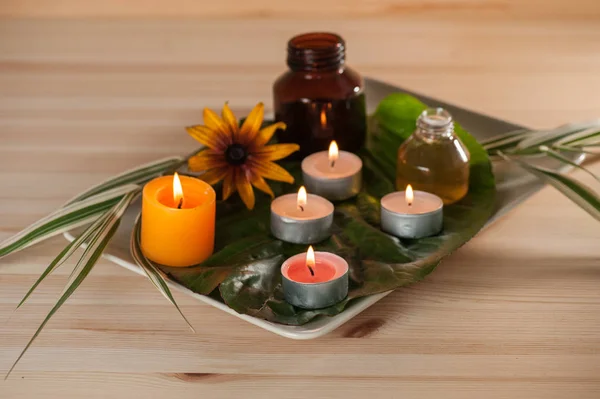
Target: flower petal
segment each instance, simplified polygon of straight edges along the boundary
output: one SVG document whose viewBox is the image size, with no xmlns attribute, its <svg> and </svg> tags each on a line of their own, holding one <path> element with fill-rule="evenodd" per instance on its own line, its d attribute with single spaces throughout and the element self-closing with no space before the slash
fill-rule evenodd
<svg viewBox="0 0 600 399">
<path fill-rule="evenodd" d="M 236 189 L 234 180 L 236 172 L 236 168 L 230 167 L 228 169 L 228 173 L 225 177 L 223 185 L 223 200 L 227 200 L 235 190 Z"/>
<path fill-rule="evenodd" d="M 216 150 L 220 149 L 224 150 L 226 145 L 220 133 L 216 131 L 212 130 L 206 126 L 200 125 L 196 125 L 194 126 L 186 127 L 186 131 L 195 139 L 202 144 L 212 149 Z"/>
<path fill-rule="evenodd" d="M 262 124 L 264 116 L 264 104 L 260 101 L 253 109 L 247 117 L 240 129 L 239 140 L 242 145 L 247 145 L 252 142 L 258 133 Z"/>
<path fill-rule="evenodd" d="M 225 178 L 229 172 L 229 167 L 221 167 L 208 170 L 204 173 L 198 177 L 202 180 L 211 185 L 213 185 L 217 183 L 221 180 Z"/>
<path fill-rule="evenodd" d="M 240 168 L 237 171 L 235 177 L 235 184 L 238 192 L 242 200 L 248 209 L 253 209 L 255 204 L 255 196 L 251 185 L 247 175 L 244 170 Z"/>
<path fill-rule="evenodd" d="M 273 136 L 275 132 L 279 129 L 285 130 L 287 126 L 284 122 L 276 122 L 260 130 L 254 141 L 252 145 L 255 149 L 263 146 L 269 142 Z"/>
<path fill-rule="evenodd" d="M 253 170 L 253 172 L 257 173 L 263 177 L 268 179 L 290 183 L 294 183 L 294 177 L 282 167 L 270 161 L 262 161 L 253 159 L 249 161 L 250 165 Z"/>
<path fill-rule="evenodd" d="M 272 145 L 266 146 L 256 150 L 251 155 L 256 156 L 262 160 L 276 161 L 282 159 L 299 150 L 300 146 L 296 144 L 276 144 Z"/>
<path fill-rule="evenodd" d="M 227 101 L 224 105 L 222 112 L 222 116 L 225 123 L 229 130 L 233 142 L 237 141 L 237 137 L 239 132 L 239 125 L 237 120 L 235 116 L 229 107 Z"/>
<path fill-rule="evenodd" d="M 224 155 L 220 152 L 209 149 L 206 149 L 193 156 L 189 158 L 188 162 L 188 166 L 191 171 L 197 172 L 215 168 L 223 167 L 227 165 Z"/>
<path fill-rule="evenodd" d="M 204 122 L 205 126 L 218 134 L 220 140 L 227 145 L 232 142 L 232 137 L 229 130 L 228 126 L 216 113 L 208 108 L 204 108 L 203 113 Z"/>
<path fill-rule="evenodd" d="M 269 195 L 273 198 L 274 194 L 267 182 L 259 175 L 255 173 L 253 173 L 251 179 L 251 184 L 258 189 Z"/>
</svg>

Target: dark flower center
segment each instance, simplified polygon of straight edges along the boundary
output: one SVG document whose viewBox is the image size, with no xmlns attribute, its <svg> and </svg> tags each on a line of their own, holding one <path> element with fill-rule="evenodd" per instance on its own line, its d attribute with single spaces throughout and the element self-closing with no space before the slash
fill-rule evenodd
<svg viewBox="0 0 600 399">
<path fill-rule="evenodd" d="M 239 144 L 233 144 L 228 146 L 225 152 L 225 155 L 227 162 L 233 165 L 240 165 L 244 164 L 247 158 L 248 154 L 245 147 Z"/>
</svg>

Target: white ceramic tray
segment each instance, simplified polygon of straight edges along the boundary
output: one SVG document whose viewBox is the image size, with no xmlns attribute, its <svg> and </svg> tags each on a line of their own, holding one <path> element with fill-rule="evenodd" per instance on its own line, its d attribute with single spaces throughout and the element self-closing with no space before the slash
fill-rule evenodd
<svg viewBox="0 0 600 399">
<path fill-rule="evenodd" d="M 390 293 L 392 291 L 369 296 L 355 300 L 341 313 L 332 317 L 321 317 L 301 326 L 290 326 L 273 323 L 236 312 L 224 304 L 207 296 L 197 294 L 173 281 L 169 281 L 169 286 L 250 323 L 284 337 L 303 340 L 318 338 L 334 330 Z M 497 182 L 498 196 L 496 211 L 486 227 L 541 188 L 543 184 L 521 170 L 503 163 L 497 163 L 494 167 Z M 501 133 L 517 129 L 522 127 L 510 123 L 479 114 L 411 92 L 430 106 L 441 106 L 449 110 L 462 126 L 479 140 Z M 143 276 L 143 272 L 134 262 L 129 252 L 129 243 L 131 231 L 135 218 L 140 211 L 139 200 L 128 209 L 118 230 L 102 257 Z M 373 112 L 375 107 L 387 94 L 404 90 L 372 79 L 366 79 L 366 91 L 368 112 Z M 544 165 L 551 168 L 558 168 L 560 164 L 549 162 Z M 65 236 L 70 241 L 74 239 L 69 231 Z M 579 157 L 576 161 L 582 161 L 584 157 Z"/>
</svg>

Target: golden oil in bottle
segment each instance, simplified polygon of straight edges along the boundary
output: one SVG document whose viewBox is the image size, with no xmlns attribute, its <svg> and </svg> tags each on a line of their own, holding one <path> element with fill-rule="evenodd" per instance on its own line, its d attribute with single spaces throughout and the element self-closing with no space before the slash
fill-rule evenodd
<svg viewBox="0 0 600 399">
<path fill-rule="evenodd" d="M 445 110 L 441 108 L 433 108 L 423 111 L 417 121 L 416 131 L 399 147 L 398 154 L 396 181 L 397 190 L 404 190 L 409 183 L 415 189 L 433 193 L 442 198 L 444 204 L 451 204 L 463 198 L 467 194 L 469 183 L 469 151 L 454 133 L 454 127 L 452 116 Z"/>
</svg>

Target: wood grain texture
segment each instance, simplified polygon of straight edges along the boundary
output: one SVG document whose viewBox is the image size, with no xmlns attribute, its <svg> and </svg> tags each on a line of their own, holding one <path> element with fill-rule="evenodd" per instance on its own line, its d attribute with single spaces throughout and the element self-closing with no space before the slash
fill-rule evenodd
<svg viewBox="0 0 600 399">
<path fill-rule="evenodd" d="M 40 17 L 45 18 L 68 17 L 84 17 L 103 18 L 107 17 L 150 18 L 163 17 L 175 18 L 234 18 L 241 19 L 254 18 L 269 19 L 278 18 L 311 19 L 317 18 L 330 19 L 417 16 L 471 16 L 506 19 L 524 18 L 549 19 L 560 18 L 593 19 L 600 16 L 600 7 L 596 0 L 580 0 L 568 4 L 563 0 L 436 0 L 432 1 L 410 0 L 315 0 L 293 1 L 269 0 L 223 0 L 218 2 L 206 0 L 173 0 L 169 1 L 153 0 L 106 0 L 102 1 L 84 0 L 4 0 L 0 5 L 0 17 Z"/>
<path fill-rule="evenodd" d="M 241 114 L 261 99 L 269 105 L 272 80 L 283 68 L 285 41 L 290 35 L 304 30 L 325 29 L 342 33 L 349 43 L 349 62 L 365 74 L 521 124 L 543 127 L 600 116 L 600 18 L 597 1 L 448 1 L 309 2 L 302 3 L 237 2 L 175 1 L 166 3 L 61 1 L 49 2 L 1 1 L 0 15 L 47 17 L 40 19 L 3 19 L 0 27 L 0 240 L 56 208 L 79 191 L 119 171 L 162 156 L 187 152 L 195 145 L 181 127 L 200 121 L 202 106 L 220 107 L 226 99 Z M 104 260 L 49 324 L 8 381 L 0 382 L 0 398 L 164 398 L 278 397 L 375 398 L 600 398 L 600 233 L 599 224 L 550 187 L 545 189 L 451 256 L 424 282 L 395 292 L 329 336 L 305 343 L 277 337 L 188 297 L 176 294 L 180 306 L 199 332 L 194 335 L 148 281 Z M 56 299 L 68 275 L 70 263 L 52 275 L 21 311 L 12 313 L 15 306 L 64 241 L 55 239 L 0 261 L 0 372 L 5 372 Z M 124 19 L 51 19 L 55 17 L 128 17 Z M 319 6 L 318 18 L 306 10 Z M 593 185 L 583 173 L 574 174 Z"/>
</svg>

